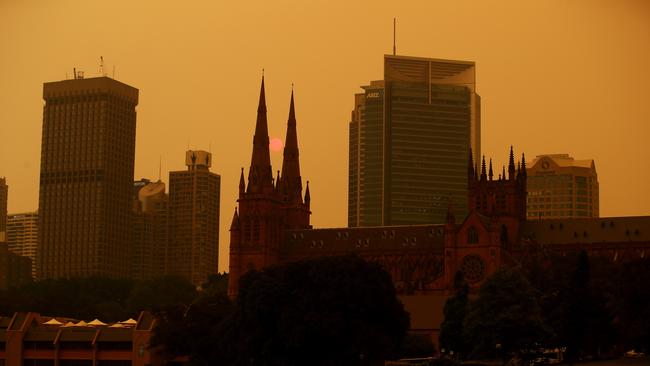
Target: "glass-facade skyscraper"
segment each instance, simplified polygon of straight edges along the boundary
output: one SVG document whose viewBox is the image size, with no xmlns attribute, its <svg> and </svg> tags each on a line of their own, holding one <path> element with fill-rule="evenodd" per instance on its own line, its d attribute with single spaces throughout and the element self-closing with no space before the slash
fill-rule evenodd
<svg viewBox="0 0 650 366">
<path fill-rule="evenodd" d="M 390 55 L 384 55 L 384 79 L 362 87 L 364 92 L 355 95 L 355 106 L 350 121 L 348 220 L 349 227 L 442 223 L 445 218 L 449 201 L 453 201 L 455 213 L 463 216 L 466 212 L 468 153 L 471 146 L 475 162 L 480 160 L 480 99 L 475 89 L 475 63 L 470 62 Z"/>
</svg>

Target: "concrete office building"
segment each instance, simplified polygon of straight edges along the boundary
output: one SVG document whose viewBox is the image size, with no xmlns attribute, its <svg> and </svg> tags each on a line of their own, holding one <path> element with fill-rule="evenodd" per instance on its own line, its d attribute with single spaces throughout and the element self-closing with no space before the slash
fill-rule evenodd
<svg viewBox="0 0 650 366">
<path fill-rule="evenodd" d="M 209 171 L 213 159 L 211 153 L 199 150 L 195 151 L 190 150 L 185 153 L 187 170 L 170 172 L 169 179 L 169 239 L 167 269 L 167 273 L 183 276 L 198 286 L 205 282 L 210 274 L 217 273 L 218 259 L 219 233 L 220 176 Z"/>
<path fill-rule="evenodd" d="M 32 277 L 36 277 L 36 258 L 38 242 L 38 212 L 27 212 L 8 215 L 7 229 L 7 243 L 9 251 L 21 256 L 28 257 L 32 262 Z"/>
<path fill-rule="evenodd" d="M 355 104 L 349 127 L 349 170 L 348 227 L 439 223 L 444 222 L 449 199 L 456 203 L 461 215 L 468 213 L 462 204 L 466 199 L 467 185 L 466 172 L 468 152 L 471 146 L 475 161 L 480 161 L 480 98 L 475 89 L 475 62 L 384 55 L 384 79 L 362 86 L 364 92 L 355 95 Z"/>
<path fill-rule="evenodd" d="M 528 179 L 527 216 L 529 220 L 540 219 L 599 217 L 599 186 L 594 159 L 576 160 L 567 154 L 549 154 L 547 155 L 540 155 L 535 158 L 527 169 Z"/>
<path fill-rule="evenodd" d="M 40 178 L 39 215 L 39 245 L 37 253 L 37 274 L 40 279 L 99 275 L 113 277 L 127 277 L 129 269 L 129 244 L 131 224 L 136 122 L 136 106 L 138 102 L 138 90 L 130 86 L 108 77 L 85 78 L 76 74 L 74 79 L 45 83 L 43 90 L 44 101 Z"/>
<path fill-rule="evenodd" d="M 143 179 L 134 183 L 136 196 L 134 206 L 131 258 L 131 278 L 140 280 L 151 279 L 165 274 L 168 239 L 168 196 L 165 192 L 165 185 L 162 181 L 152 182 Z M 145 185 L 138 187 L 144 181 L 148 181 Z"/>
</svg>

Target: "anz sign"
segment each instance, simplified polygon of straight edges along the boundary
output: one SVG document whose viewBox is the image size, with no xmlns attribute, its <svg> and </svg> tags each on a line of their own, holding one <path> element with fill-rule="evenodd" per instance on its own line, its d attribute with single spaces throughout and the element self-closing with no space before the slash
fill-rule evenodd
<svg viewBox="0 0 650 366">
<path fill-rule="evenodd" d="M 381 98 L 383 93 L 382 91 L 371 91 L 366 93 L 366 99 L 374 99 Z"/>
</svg>

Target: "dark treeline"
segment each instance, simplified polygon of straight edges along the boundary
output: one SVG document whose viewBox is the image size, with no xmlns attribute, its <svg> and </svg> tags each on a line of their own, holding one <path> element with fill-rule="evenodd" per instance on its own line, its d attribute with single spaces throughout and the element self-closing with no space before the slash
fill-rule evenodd
<svg viewBox="0 0 650 366">
<path fill-rule="evenodd" d="M 233 303 L 223 294 L 207 297 L 186 309 L 178 308 L 163 312 L 159 318 L 159 325 L 152 340 L 153 345 L 163 345 L 168 358 L 189 354 L 193 365 L 368 365 L 383 364 L 384 359 L 404 356 L 429 356 L 433 354 L 433 345 L 428 337 L 406 336 L 409 325 L 409 317 L 397 297 L 389 274 L 378 265 L 353 256 L 322 258 L 267 268 L 262 271 L 250 271 L 241 278 L 238 297 Z"/>
<path fill-rule="evenodd" d="M 198 292 L 193 284 L 181 277 L 173 276 L 165 276 L 150 280 L 137 281 L 126 279 L 114 279 L 99 277 L 64 279 L 35 281 L 20 287 L 16 287 L 0 292 L 0 315 L 10 315 L 18 311 L 32 311 L 48 316 L 67 317 L 82 320 L 91 320 L 95 318 L 108 322 L 120 321 L 137 316 L 140 311 L 147 310 L 155 313 L 167 308 L 179 306 L 187 306 L 201 297 L 214 292 L 225 292 L 227 287 L 227 274 L 212 275 L 208 282 L 202 286 L 202 290 Z"/>
<path fill-rule="evenodd" d="M 585 251 L 578 254 L 541 259 L 537 256 L 523 263 L 519 268 L 498 271 L 482 285 L 477 295 L 470 295 L 467 284 L 463 281 L 461 273 L 457 275 L 455 283 L 455 295 L 448 300 L 445 307 L 445 320 L 441 328 L 441 348 L 460 354 L 462 358 L 509 358 L 516 354 L 522 357 L 532 357 L 534 353 L 528 351 L 543 348 L 566 348 L 565 356 L 570 363 L 584 358 L 616 356 L 627 350 L 650 351 L 650 259 L 646 258 L 624 263 L 617 263 L 598 257 L 588 257 Z"/>
</svg>

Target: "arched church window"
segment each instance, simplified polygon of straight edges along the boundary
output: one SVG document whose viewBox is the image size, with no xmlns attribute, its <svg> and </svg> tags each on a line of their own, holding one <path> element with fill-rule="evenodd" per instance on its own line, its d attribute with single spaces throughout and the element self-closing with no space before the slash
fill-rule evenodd
<svg viewBox="0 0 650 366">
<path fill-rule="evenodd" d="M 473 226 L 469 228 L 468 233 L 468 241 L 467 239 L 468 244 L 477 244 L 479 235 L 478 234 L 478 230 L 474 227 Z"/>
</svg>

